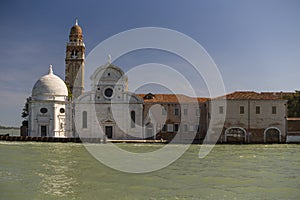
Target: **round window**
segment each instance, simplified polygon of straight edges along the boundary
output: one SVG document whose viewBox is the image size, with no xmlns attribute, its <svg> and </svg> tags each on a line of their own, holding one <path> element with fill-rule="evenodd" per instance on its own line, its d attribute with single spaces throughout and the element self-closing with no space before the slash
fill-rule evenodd
<svg viewBox="0 0 300 200">
<path fill-rule="evenodd" d="M 111 88 L 107 88 L 104 93 L 107 98 L 111 98 L 113 95 L 113 90 Z"/>
<path fill-rule="evenodd" d="M 65 109 L 64 108 L 60 108 L 60 113 L 65 113 Z"/>
<path fill-rule="evenodd" d="M 46 108 L 42 108 L 41 107 L 40 112 L 44 114 L 48 112 L 48 109 Z"/>
</svg>

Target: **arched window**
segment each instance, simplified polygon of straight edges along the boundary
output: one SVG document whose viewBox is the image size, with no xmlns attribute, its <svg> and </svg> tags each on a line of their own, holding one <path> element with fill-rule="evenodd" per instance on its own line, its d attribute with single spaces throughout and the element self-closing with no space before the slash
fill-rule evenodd
<svg viewBox="0 0 300 200">
<path fill-rule="evenodd" d="M 135 111 L 131 111 L 131 128 L 135 128 Z"/>
<path fill-rule="evenodd" d="M 82 113 L 82 128 L 87 128 L 87 113 L 88 112 L 84 111 Z"/>
</svg>

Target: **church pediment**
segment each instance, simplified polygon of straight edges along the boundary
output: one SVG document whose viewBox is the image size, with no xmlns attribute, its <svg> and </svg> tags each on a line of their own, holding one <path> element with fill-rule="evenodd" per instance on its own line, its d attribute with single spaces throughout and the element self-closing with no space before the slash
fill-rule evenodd
<svg viewBox="0 0 300 200">
<path fill-rule="evenodd" d="M 99 81 L 104 80 L 113 80 L 117 81 L 122 78 L 127 79 L 127 77 L 125 76 L 123 71 L 118 67 L 114 65 L 110 64 L 108 64 L 98 67 L 90 78 L 91 80 L 94 84 L 98 84 Z"/>
<path fill-rule="evenodd" d="M 102 123 L 116 123 L 112 120 L 108 119 L 105 119 L 100 122 Z"/>
</svg>

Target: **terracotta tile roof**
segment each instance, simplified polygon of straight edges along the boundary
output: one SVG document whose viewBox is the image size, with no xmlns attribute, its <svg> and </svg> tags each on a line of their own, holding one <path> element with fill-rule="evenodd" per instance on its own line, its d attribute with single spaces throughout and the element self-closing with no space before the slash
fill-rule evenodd
<svg viewBox="0 0 300 200">
<path fill-rule="evenodd" d="M 202 98 L 198 97 L 197 100 L 198 98 L 198 102 L 203 103 L 207 102 L 207 101 L 211 99 L 209 98 Z"/>
<path fill-rule="evenodd" d="M 283 99 L 283 97 L 294 94 L 291 92 L 262 92 L 260 93 L 252 91 L 235 91 L 237 92 L 230 93 L 224 96 L 217 97 L 212 99 L 222 99 L 226 98 L 228 100 L 279 100 Z M 203 103 L 211 99 L 209 98 L 191 97 L 181 94 L 155 94 L 150 93 L 146 94 L 139 94 L 137 95 L 145 101 L 143 102 L 153 102 L 170 103 L 187 102 L 193 102 L 197 101 L 201 103 Z"/>
<path fill-rule="evenodd" d="M 275 93 L 269 92 L 258 93 L 253 91 L 237 91 L 232 93 L 231 93 L 224 96 L 218 97 L 213 99 L 222 99 L 226 98 L 228 100 L 279 100 L 283 98 L 279 95 Z"/>
<path fill-rule="evenodd" d="M 300 121 L 300 118 L 287 118 L 288 121 Z"/>
<path fill-rule="evenodd" d="M 144 102 L 152 102 L 169 103 L 175 103 L 182 102 L 186 103 L 197 102 L 197 101 L 201 103 L 205 102 L 209 99 L 207 98 L 195 98 L 191 97 L 181 94 L 153 94 L 150 93 L 146 94 L 136 94 L 140 97 L 143 98 Z"/>
</svg>

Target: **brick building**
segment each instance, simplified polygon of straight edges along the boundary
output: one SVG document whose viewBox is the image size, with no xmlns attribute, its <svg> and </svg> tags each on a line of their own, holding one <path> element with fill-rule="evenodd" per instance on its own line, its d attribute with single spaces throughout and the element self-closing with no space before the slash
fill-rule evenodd
<svg viewBox="0 0 300 200">
<path fill-rule="evenodd" d="M 145 134 L 146 138 L 157 139 L 164 139 L 169 141 L 173 139 L 177 135 L 179 136 L 174 140 L 178 140 L 182 142 L 195 140 L 195 142 L 199 141 L 204 139 L 206 133 L 207 127 L 207 117 L 206 104 L 207 98 L 195 98 L 180 94 L 155 94 L 150 93 L 146 94 L 138 94 L 144 100 L 143 107 L 143 115 L 145 127 Z"/>
<path fill-rule="evenodd" d="M 219 142 L 224 143 L 273 143 L 284 142 L 286 138 L 286 128 L 287 100 L 282 99 L 279 95 L 271 93 L 261 93 L 244 91 L 242 92 L 234 92 L 222 97 L 215 98 L 208 101 L 208 108 L 213 103 L 218 104 L 214 108 L 209 110 L 208 115 L 210 117 L 213 111 L 216 118 L 220 118 L 226 115 L 222 133 L 219 139 Z"/>
</svg>

